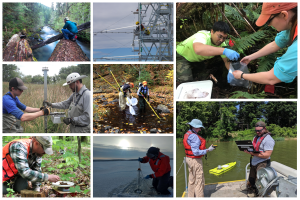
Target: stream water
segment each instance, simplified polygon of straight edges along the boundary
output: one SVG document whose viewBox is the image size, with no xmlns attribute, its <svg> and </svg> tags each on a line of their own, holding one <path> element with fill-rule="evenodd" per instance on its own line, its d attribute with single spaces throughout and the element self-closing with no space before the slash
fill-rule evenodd
<svg viewBox="0 0 300 200">
<path fill-rule="evenodd" d="M 133 107 L 135 111 L 136 115 L 132 115 L 129 110 L 129 108 L 127 105 L 125 111 L 121 111 L 117 101 L 106 105 L 105 106 L 108 112 L 103 121 L 94 121 L 94 126 L 100 127 L 100 133 L 106 132 L 106 130 L 114 128 L 115 130 L 119 130 L 116 133 L 124 131 L 126 133 L 130 131 L 132 133 L 140 133 L 141 130 L 144 133 L 149 133 L 151 129 L 156 128 L 162 133 L 173 133 L 173 113 L 161 114 L 157 113 L 161 119 L 158 119 L 150 107 L 146 104 L 146 111 L 142 113 L 139 112 L 138 105 Z M 151 102 L 151 105 L 154 109 L 158 104 L 154 102 Z M 99 101 L 100 105 L 105 102 Z"/>
<path fill-rule="evenodd" d="M 33 50 L 33 54 L 35 58 L 39 61 L 48 61 L 52 53 L 56 46 L 56 44 L 60 41 L 55 41 L 57 42 L 54 42 L 44 46 L 37 49 Z M 44 26 L 39 34 L 43 40 L 46 40 L 54 36 L 59 34 L 60 33 L 47 26 Z M 81 42 L 78 40 L 77 39 L 77 44 L 78 44 L 89 59 L 90 59 L 90 44 L 88 44 Z"/>
<path fill-rule="evenodd" d="M 205 184 L 212 183 L 229 181 L 240 180 L 245 179 L 245 167 L 249 162 L 250 156 L 247 154 L 238 150 L 238 148 L 235 142 L 217 142 L 219 143 L 212 143 L 219 146 L 215 150 L 209 153 L 206 160 L 202 157 L 204 173 L 205 180 Z M 275 144 L 273 152 L 271 156 L 271 161 L 276 161 L 292 168 L 297 169 L 297 140 L 287 140 L 283 141 L 275 141 Z M 185 189 L 185 183 L 184 168 L 183 165 L 176 177 L 176 196 L 180 198 Z M 221 175 L 217 176 L 209 173 L 209 170 L 221 165 L 236 161 L 236 166 L 232 169 L 225 173 Z M 185 156 L 183 144 L 176 144 L 176 170 L 178 171 L 182 163 Z M 188 174 L 188 165 L 187 167 L 187 176 Z"/>
</svg>

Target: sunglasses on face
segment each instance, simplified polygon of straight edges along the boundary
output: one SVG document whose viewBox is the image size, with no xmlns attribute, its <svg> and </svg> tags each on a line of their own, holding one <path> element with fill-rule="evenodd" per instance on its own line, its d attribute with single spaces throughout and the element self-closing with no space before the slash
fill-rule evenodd
<svg viewBox="0 0 300 200">
<path fill-rule="evenodd" d="M 155 159 L 156 157 L 156 155 L 149 153 L 146 154 L 148 158 L 149 157 L 151 159 Z"/>
<path fill-rule="evenodd" d="M 270 17 L 266 23 L 268 26 L 274 18 L 280 14 L 282 13 L 278 13 L 272 16 L 270 16 Z"/>
<path fill-rule="evenodd" d="M 261 132 L 265 129 L 263 128 L 260 130 L 255 130 L 255 132 Z"/>
<path fill-rule="evenodd" d="M 220 40 L 226 40 L 228 38 L 226 37 L 225 37 L 219 34 L 220 35 L 217 35 Z"/>
</svg>

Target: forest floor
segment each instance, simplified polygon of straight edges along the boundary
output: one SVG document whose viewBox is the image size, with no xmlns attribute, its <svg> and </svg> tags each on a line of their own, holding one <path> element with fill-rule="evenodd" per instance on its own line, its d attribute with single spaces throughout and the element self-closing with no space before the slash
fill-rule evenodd
<svg viewBox="0 0 300 200">
<path fill-rule="evenodd" d="M 150 90 L 150 104 L 160 118 L 159 120 L 152 109 L 147 104 L 145 113 L 141 114 L 138 110 L 138 105 L 133 108 L 136 110 L 137 116 L 132 116 L 128 111 L 128 105 L 123 114 L 120 110 L 119 105 L 119 96 L 118 92 L 114 92 L 111 90 L 101 90 L 101 93 L 94 92 L 93 99 L 94 111 L 94 129 L 93 127 L 94 133 L 109 133 L 113 132 L 117 130 L 120 133 L 148 133 L 152 132 L 157 133 L 173 133 L 173 88 L 169 86 L 152 86 L 153 90 Z M 168 112 L 164 113 L 165 112 L 158 113 L 157 106 L 162 104 L 167 107 Z M 138 99 L 138 95 L 134 92 L 132 94 L 133 97 Z"/>
<path fill-rule="evenodd" d="M 62 141 L 61 143 L 57 140 L 56 144 L 53 144 L 53 154 L 49 155 L 45 154 L 43 157 L 42 165 L 41 167 L 42 173 L 50 174 L 59 176 L 61 181 L 70 181 L 74 183 L 74 186 L 70 188 L 70 192 L 64 194 L 57 192 L 57 188 L 48 181 L 41 184 L 41 192 L 47 197 L 69 197 L 86 198 L 90 198 L 90 189 L 91 185 L 90 180 L 91 171 L 90 164 L 90 146 L 86 143 L 81 143 L 81 163 L 79 163 L 79 159 L 77 153 L 73 150 L 77 148 L 77 141 L 73 142 Z M 3 195 L 3 197 L 21 197 L 21 194 L 14 191 L 7 195 Z M 58 149 L 64 149 L 65 153 L 61 154 Z M 29 182 L 29 187 L 31 186 L 31 182 Z"/>
</svg>

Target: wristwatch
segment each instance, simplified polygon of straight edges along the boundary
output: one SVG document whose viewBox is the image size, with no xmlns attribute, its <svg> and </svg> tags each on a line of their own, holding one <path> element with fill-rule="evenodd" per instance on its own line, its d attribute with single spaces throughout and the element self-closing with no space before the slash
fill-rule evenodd
<svg viewBox="0 0 300 200">
<path fill-rule="evenodd" d="M 241 76 L 241 80 L 245 80 L 243 77 L 244 72 L 243 74 L 242 72 Z"/>
</svg>

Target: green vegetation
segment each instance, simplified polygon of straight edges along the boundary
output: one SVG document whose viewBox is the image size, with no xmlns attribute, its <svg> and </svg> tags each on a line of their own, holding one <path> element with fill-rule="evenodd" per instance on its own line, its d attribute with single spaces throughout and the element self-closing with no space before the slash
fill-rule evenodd
<svg viewBox="0 0 300 200">
<path fill-rule="evenodd" d="M 3 3 L 3 49 L 11 37 L 11 36 L 22 31 L 25 34 L 26 31 L 27 37 L 33 36 L 39 38 L 39 34 L 33 34 L 33 33 L 41 31 L 41 27 L 50 25 L 49 26 L 58 31 L 60 31 L 64 25 L 64 18 L 67 17 L 72 21 L 77 23 L 78 26 L 86 22 L 90 21 L 90 3 L 72 3 L 68 2 L 62 3 L 56 2 L 52 4 L 51 8 L 44 5 L 40 3 Z M 78 35 L 78 38 L 83 41 L 90 42 L 90 30 L 85 30 Z"/>
<path fill-rule="evenodd" d="M 273 27 L 265 25 L 261 27 L 256 26 L 255 23 L 261 13 L 262 3 L 178 3 L 176 17 L 176 41 L 179 42 L 183 41 L 200 30 L 211 30 L 215 21 L 225 21 L 228 25 L 231 23 L 233 27 L 230 26 L 230 33 L 228 37 L 233 40 L 235 45 L 232 47 L 225 47 L 237 51 L 242 57 L 255 53 L 267 44 L 274 41 L 277 32 Z M 287 48 L 283 48 L 277 52 L 252 61 L 248 65 L 249 73 L 268 71 L 272 69 L 277 58 L 282 56 L 286 52 Z M 253 83 L 250 90 L 239 91 L 240 93 L 234 95 L 230 94 L 231 98 L 264 98 L 268 95 L 260 95 L 264 88 L 259 84 Z M 275 91 L 279 98 L 294 98 L 297 93 L 297 78 L 292 83 L 286 84 L 279 84 L 286 90 Z M 216 57 L 213 59 L 207 61 L 207 66 L 216 66 L 220 60 Z M 216 77 L 223 70 L 214 71 L 212 72 Z M 226 80 L 225 74 L 219 76 Z M 295 88 L 290 92 L 288 88 Z M 227 17 L 228 21 L 224 18 L 223 14 Z M 270 97 L 274 98 L 274 94 Z M 237 90 L 241 90 L 239 87 Z M 252 95 L 245 94 L 247 93 Z"/>
<path fill-rule="evenodd" d="M 52 147 L 53 151 L 52 155 L 45 154 L 42 161 L 41 168 L 43 173 L 58 175 L 62 181 L 70 181 L 75 183 L 73 192 L 81 193 L 76 196 L 79 197 L 89 197 L 90 185 L 90 145 L 90 137 L 86 136 L 52 136 L 53 143 Z M 16 139 L 25 138 L 30 138 L 25 136 L 3 136 L 2 141 L 3 147 L 9 142 Z M 42 183 L 41 187 L 41 191 L 46 191 L 46 197 L 48 197 L 54 193 L 52 189 L 52 184 L 49 190 L 49 185 Z M 9 195 L 14 195 L 19 197 L 19 194 L 17 194 L 11 189 Z M 64 150 L 64 154 L 60 153 L 59 150 Z M 78 146 L 81 146 L 79 154 L 78 152 Z"/>
<path fill-rule="evenodd" d="M 22 93 L 22 95 L 18 97 L 22 103 L 27 106 L 35 108 L 40 108 L 44 99 L 44 80 L 43 76 L 39 75 L 33 76 L 24 76 L 17 67 L 16 65 L 12 65 L 3 65 L 3 95 L 9 91 L 9 82 L 12 78 L 17 77 L 21 78 L 25 82 L 25 86 L 29 88 Z M 89 75 L 90 73 L 90 65 L 85 65 L 81 64 L 83 65 L 65 67 L 61 68 L 59 74 L 52 77 L 48 77 L 48 81 L 47 90 L 48 101 L 53 103 L 63 101 L 69 98 L 72 92 L 68 86 L 62 86 L 66 81 L 66 76 L 73 72 L 77 72 L 83 75 Z M 44 117 L 40 117 L 32 121 L 21 122 L 21 126 L 24 128 L 24 132 L 33 133 L 44 133 Z M 69 133 L 69 127 L 63 123 L 57 124 L 53 124 L 51 120 L 51 116 L 48 116 L 47 127 L 48 133 Z M 86 78 L 82 79 L 83 84 L 89 89 L 91 89 L 90 82 L 90 76 Z M 67 110 L 51 109 L 51 112 L 64 112 L 67 117 Z"/>
<path fill-rule="evenodd" d="M 195 118 L 200 119 L 203 123 L 205 129 L 201 130 L 200 134 L 209 141 L 226 141 L 246 139 L 252 140 L 255 135 L 255 127 L 256 122 L 261 120 L 266 122 L 267 126 L 266 128 L 271 132 L 273 137 L 277 140 L 282 140 L 282 138 L 293 138 L 297 137 L 297 102 L 177 102 L 176 108 L 177 112 L 176 125 L 176 137 L 179 138 L 183 138 L 183 136 L 190 127 L 186 124 Z M 176 141 L 180 143 L 180 139 Z"/>
</svg>

